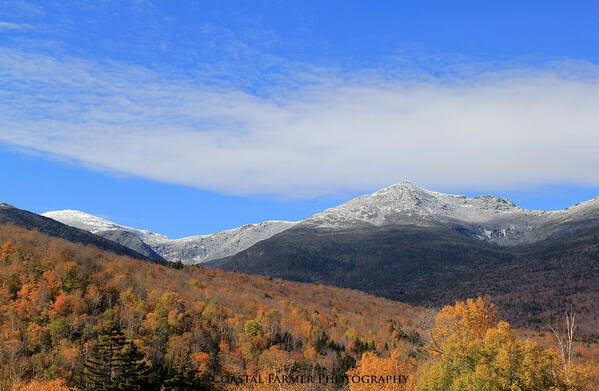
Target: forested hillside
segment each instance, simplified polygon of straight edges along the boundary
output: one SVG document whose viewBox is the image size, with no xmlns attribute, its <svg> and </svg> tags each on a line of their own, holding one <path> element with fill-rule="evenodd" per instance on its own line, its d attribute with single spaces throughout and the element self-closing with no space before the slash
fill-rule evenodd
<svg viewBox="0 0 599 391">
<path fill-rule="evenodd" d="M 365 227 L 353 230 L 337 230 L 333 231 L 293 228 L 257 244 L 225 261 L 221 267 L 228 270 L 362 290 L 380 296 L 414 305 L 444 305 L 469 297 L 491 295 L 505 318 L 518 327 L 526 327 L 541 330 L 566 308 L 579 312 L 581 331 L 590 338 L 599 339 L 599 227 L 578 232 L 572 236 L 540 241 L 533 244 L 504 247 L 478 241 L 451 230 L 412 226 L 394 226 L 390 227 Z"/>
<path fill-rule="evenodd" d="M 0 390 L 116 389 L 120 390 L 285 389 L 309 390 L 332 389 L 372 390 L 481 390 L 481 386 L 496 390 L 593 390 L 596 345 L 576 340 L 571 362 L 563 361 L 556 350 L 522 338 L 503 321 L 488 300 L 468 300 L 438 311 L 414 307 L 356 291 L 182 265 L 166 266 L 129 258 L 7 224 L 0 226 Z M 288 382 L 299 375 L 312 376 L 315 382 Z M 551 341 L 548 335 L 536 335 L 536 340 Z M 260 376 L 264 383 L 252 383 L 252 376 Z M 385 382 L 388 376 L 397 376 L 398 382 Z M 340 382 L 319 382 L 322 377 Z"/>
</svg>

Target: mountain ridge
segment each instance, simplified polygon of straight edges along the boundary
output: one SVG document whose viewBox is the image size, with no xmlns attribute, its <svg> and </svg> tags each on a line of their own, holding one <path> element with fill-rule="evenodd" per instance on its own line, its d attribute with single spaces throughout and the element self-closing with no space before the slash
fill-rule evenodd
<svg viewBox="0 0 599 391">
<path fill-rule="evenodd" d="M 42 215 L 75 227 L 87 230 L 103 237 L 108 237 L 124 245 L 128 234 L 133 234 L 162 258 L 174 262 L 178 261 L 188 264 L 197 264 L 228 257 L 252 245 L 258 241 L 269 237 L 295 224 L 296 223 L 276 220 L 253 224 L 247 224 L 231 229 L 204 235 L 196 235 L 175 239 L 147 230 L 142 230 L 121 225 L 100 217 L 76 210 L 47 211 Z"/>
<path fill-rule="evenodd" d="M 403 181 L 372 193 L 359 196 L 337 206 L 324 210 L 298 222 L 276 220 L 244 225 L 236 228 L 205 235 L 197 235 L 174 239 L 161 234 L 125 226 L 97 216 L 74 210 L 52 211 L 41 214 L 62 222 L 109 238 L 127 246 L 131 244 L 130 233 L 134 234 L 142 243 L 135 243 L 135 250 L 142 250 L 146 246 L 153 252 L 166 260 L 197 264 L 231 257 L 261 241 L 292 228 L 324 229 L 329 230 L 356 229 L 374 226 L 412 225 L 416 226 L 448 228 L 476 240 L 504 246 L 514 246 L 537 242 L 566 233 L 574 234 L 595 225 L 594 219 L 599 220 L 599 197 L 556 211 L 530 210 L 518 206 L 509 199 L 485 195 L 467 197 L 463 195 L 447 194 L 424 189 L 408 181 Z"/>
<path fill-rule="evenodd" d="M 142 238 L 167 260 L 201 264 L 232 271 L 361 290 L 388 298 L 420 305 L 441 305 L 468 297 L 490 295 L 515 324 L 548 324 L 555 312 L 577 302 L 588 322 L 593 323 L 592 314 L 599 310 L 596 299 L 599 295 L 599 197 L 556 211 L 526 210 L 507 199 L 485 195 L 474 197 L 438 193 L 404 182 L 358 197 L 297 222 L 271 222 L 248 225 L 214 234 L 174 239 L 148 231 L 126 227 L 92 215 L 71 211 L 61 213 L 72 218 L 71 224 L 85 225 L 103 235 L 114 234 L 117 241 L 124 243 L 121 236 L 126 235 Z M 596 330 L 588 329 L 584 333 L 599 338 Z M 50 212 L 55 218 L 60 218 L 60 212 Z M 527 318 L 521 318 L 522 311 L 528 313 Z"/>
<path fill-rule="evenodd" d="M 35 229 L 41 233 L 67 240 L 73 242 L 84 244 L 91 244 L 102 250 L 110 251 L 116 254 L 144 260 L 152 260 L 156 258 L 149 257 L 136 251 L 128 246 L 123 245 L 109 239 L 94 234 L 86 230 L 80 229 L 60 222 L 53 219 L 20 209 L 5 203 L 0 203 L 0 224 L 10 223 L 28 229 Z"/>
<path fill-rule="evenodd" d="M 475 239 L 508 246 L 534 242 L 544 239 L 547 234 L 540 229 L 548 225 L 558 225 L 565 222 L 586 219 L 590 217 L 599 218 L 599 197 L 556 211 L 533 210 L 520 207 L 508 199 L 484 195 L 469 198 L 463 195 L 448 194 L 427 190 L 417 186 L 411 182 L 405 181 L 379 190 L 371 194 L 359 196 L 340 205 L 316 214 L 299 223 L 321 228 L 333 229 L 352 228 L 371 225 L 380 226 L 402 224 L 409 224 L 421 226 L 438 226 L 451 227 Z"/>
</svg>

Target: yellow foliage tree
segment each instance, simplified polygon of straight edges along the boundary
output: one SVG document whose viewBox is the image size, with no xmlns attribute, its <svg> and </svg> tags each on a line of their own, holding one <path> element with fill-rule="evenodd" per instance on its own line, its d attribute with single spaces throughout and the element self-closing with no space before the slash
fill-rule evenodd
<svg viewBox="0 0 599 391">
<path fill-rule="evenodd" d="M 374 352 L 365 352 L 355 368 L 347 372 L 351 391 L 410 391 L 414 390 L 414 374 L 416 367 L 414 360 L 410 358 L 403 358 L 399 351 L 393 350 L 388 358 L 384 358 L 378 357 Z"/>
<path fill-rule="evenodd" d="M 71 391 L 72 388 L 67 387 L 62 379 L 56 379 L 51 381 L 37 380 L 33 380 L 27 384 L 18 386 L 17 389 L 19 391 L 38 391 L 42 390 L 47 391 Z"/>
<path fill-rule="evenodd" d="M 454 306 L 445 307 L 438 315 L 435 328 L 432 333 L 433 339 L 431 350 L 434 358 L 424 369 L 417 386 L 417 391 L 546 391 L 583 391 L 588 389 L 588 378 L 582 370 L 572 368 L 574 375 L 567 380 L 561 374 L 559 360 L 555 352 L 545 349 L 532 341 L 519 339 L 507 322 L 497 322 L 494 308 L 481 298 L 475 301 L 459 302 Z"/>
<path fill-rule="evenodd" d="M 431 333 L 431 343 L 429 347 L 433 353 L 442 353 L 442 346 L 449 337 L 469 338 L 473 337 L 482 339 L 488 329 L 496 326 L 498 322 L 498 317 L 496 309 L 494 305 L 479 297 L 478 299 L 468 299 L 464 302 L 457 301 L 455 306 L 446 306 L 437 315 L 435 321 L 435 326 Z"/>
</svg>

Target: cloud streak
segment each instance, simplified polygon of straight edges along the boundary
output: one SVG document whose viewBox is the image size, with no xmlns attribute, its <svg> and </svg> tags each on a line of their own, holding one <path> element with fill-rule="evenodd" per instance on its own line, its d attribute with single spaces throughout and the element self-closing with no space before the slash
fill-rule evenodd
<svg viewBox="0 0 599 391">
<path fill-rule="evenodd" d="M 0 21 L 0 32 L 4 31 L 13 30 L 19 30 L 23 29 L 31 27 L 29 26 L 31 25 L 24 24 L 20 24 Z"/>
<path fill-rule="evenodd" d="M 0 83 L 0 141 L 72 160 L 91 167 L 230 194 L 270 194 L 305 197 L 376 187 L 407 179 L 432 187 L 480 187 L 508 188 L 562 181 L 599 186 L 599 70 L 594 65 L 564 62 L 541 69 L 508 69 L 439 77 L 422 74 L 405 79 L 399 73 L 392 77 L 373 70 L 341 74 L 330 70 L 299 74 L 293 88 L 270 88 L 270 93 L 257 95 L 223 83 L 212 85 L 190 75 L 166 73 L 115 63 L 94 63 L 72 58 L 58 58 L 6 49 L 1 52 Z"/>
</svg>

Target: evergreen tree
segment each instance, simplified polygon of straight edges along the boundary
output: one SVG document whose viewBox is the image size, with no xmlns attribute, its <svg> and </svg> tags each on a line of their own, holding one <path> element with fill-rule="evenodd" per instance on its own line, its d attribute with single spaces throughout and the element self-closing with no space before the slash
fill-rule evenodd
<svg viewBox="0 0 599 391">
<path fill-rule="evenodd" d="M 197 372 L 191 363 L 188 354 L 177 361 L 172 367 L 170 376 L 164 383 L 164 389 L 171 391 L 200 391 L 212 389 L 209 384 L 205 380 L 198 376 Z"/>
<path fill-rule="evenodd" d="M 144 360 L 144 355 L 140 352 L 132 341 L 129 341 L 126 345 L 121 354 L 121 364 L 120 371 L 116 379 L 117 390 L 140 391 L 148 388 L 148 380 L 151 368 Z"/>
<path fill-rule="evenodd" d="M 83 389 L 103 391 L 116 390 L 116 381 L 121 369 L 122 363 L 122 359 L 121 352 L 125 345 L 125 339 L 123 334 L 113 322 L 109 327 L 103 329 L 100 333 L 100 340 L 83 364 L 83 370 L 81 376 L 81 385 Z"/>
<path fill-rule="evenodd" d="M 98 391 L 133 391 L 142 390 L 146 384 L 150 368 L 143 360 L 143 355 L 138 351 L 133 342 L 126 342 L 124 335 L 115 323 L 111 322 L 110 326 L 103 329 L 100 333 L 100 340 L 83 365 L 83 369 L 80 375 L 80 385 L 82 389 Z"/>
</svg>

